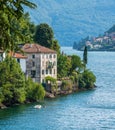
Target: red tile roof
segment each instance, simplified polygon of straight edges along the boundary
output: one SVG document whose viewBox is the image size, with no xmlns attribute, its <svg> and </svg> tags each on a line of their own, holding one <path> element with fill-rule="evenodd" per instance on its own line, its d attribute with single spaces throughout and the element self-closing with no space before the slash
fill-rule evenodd
<svg viewBox="0 0 115 130">
<path fill-rule="evenodd" d="M 50 49 L 45 47 L 38 44 L 25 44 L 22 48 L 22 50 L 26 53 L 56 53 L 56 51 Z"/>
<path fill-rule="evenodd" d="M 21 54 L 17 53 L 15 53 L 13 57 L 16 58 L 22 59 L 26 59 L 28 57 Z"/>
<path fill-rule="evenodd" d="M 22 59 L 26 59 L 28 57 L 26 56 L 25 56 L 19 53 L 15 53 L 11 52 L 8 54 L 14 58 Z"/>
</svg>

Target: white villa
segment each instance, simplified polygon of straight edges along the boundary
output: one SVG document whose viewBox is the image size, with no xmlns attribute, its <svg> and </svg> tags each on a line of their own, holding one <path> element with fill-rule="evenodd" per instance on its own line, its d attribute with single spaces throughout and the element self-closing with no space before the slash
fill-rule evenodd
<svg viewBox="0 0 115 130">
<path fill-rule="evenodd" d="M 45 82 L 45 78 L 46 76 L 50 76 L 54 78 L 57 78 L 57 55 L 56 51 L 50 49 L 37 44 L 25 44 L 22 48 L 22 49 L 25 53 L 27 57 L 26 62 L 26 75 L 30 77 L 36 82 L 43 83 Z"/>
</svg>

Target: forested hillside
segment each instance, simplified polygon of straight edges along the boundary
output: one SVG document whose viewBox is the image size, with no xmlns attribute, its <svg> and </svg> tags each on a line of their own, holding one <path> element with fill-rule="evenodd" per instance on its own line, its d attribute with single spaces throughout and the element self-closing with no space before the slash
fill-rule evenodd
<svg viewBox="0 0 115 130">
<path fill-rule="evenodd" d="M 31 19 L 37 24 L 42 23 L 48 23 L 53 28 L 55 35 L 56 39 L 58 39 L 60 44 L 64 46 L 72 46 L 73 42 L 76 41 L 80 40 L 80 39 L 85 37 L 88 35 L 97 35 L 101 33 L 106 31 L 109 28 L 115 23 L 115 0 L 108 0 L 110 1 L 105 0 L 101 1 L 102 0 L 36 0 L 30 0 L 33 2 L 37 4 L 38 6 L 38 8 L 34 10 L 28 9 L 28 8 L 25 10 L 30 12 Z"/>
</svg>

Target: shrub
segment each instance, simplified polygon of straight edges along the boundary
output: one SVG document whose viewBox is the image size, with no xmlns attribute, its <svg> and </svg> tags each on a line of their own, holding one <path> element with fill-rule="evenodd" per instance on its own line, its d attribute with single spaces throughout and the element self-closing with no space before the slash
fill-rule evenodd
<svg viewBox="0 0 115 130">
<path fill-rule="evenodd" d="M 72 90 L 72 82 L 69 80 L 64 80 L 63 79 L 61 88 L 63 91 L 67 91 Z"/>
</svg>

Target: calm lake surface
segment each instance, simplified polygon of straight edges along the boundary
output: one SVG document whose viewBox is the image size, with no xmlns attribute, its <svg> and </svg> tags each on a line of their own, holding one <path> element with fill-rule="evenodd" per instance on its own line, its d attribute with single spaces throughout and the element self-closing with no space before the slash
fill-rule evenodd
<svg viewBox="0 0 115 130">
<path fill-rule="evenodd" d="M 41 103 L 44 107 L 41 109 L 34 109 L 34 105 L 36 105 L 36 103 L 32 104 L 16 106 L 5 110 L 0 110 L 0 130 L 115 130 L 115 52 L 88 52 L 88 68 L 90 68 L 95 74 L 97 78 L 96 84 L 98 87 L 97 86 L 96 90 L 77 93 L 72 94 L 67 96 L 63 96 L 55 99 L 46 100 L 42 103 Z M 62 50 L 67 54 L 76 54 L 82 57 L 83 52 L 73 50 L 71 47 L 62 47 Z"/>
</svg>

